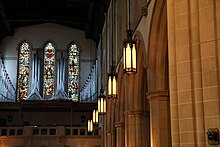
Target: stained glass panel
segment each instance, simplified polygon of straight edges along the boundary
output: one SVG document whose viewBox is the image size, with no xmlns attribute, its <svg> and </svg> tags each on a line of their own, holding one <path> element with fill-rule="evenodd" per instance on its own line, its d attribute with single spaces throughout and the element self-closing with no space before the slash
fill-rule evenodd
<svg viewBox="0 0 220 147">
<path fill-rule="evenodd" d="M 79 91 L 79 46 L 76 44 L 74 43 L 69 46 L 68 63 L 68 73 L 69 71 L 68 76 L 68 96 L 74 101 L 78 101 Z"/>
<path fill-rule="evenodd" d="M 48 96 L 53 94 L 54 92 L 54 88 L 55 72 L 55 48 L 52 43 L 48 43 L 48 45 L 47 43 L 44 49 L 44 84 L 43 84 L 44 86 L 43 91 L 44 95 Z"/>
<path fill-rule="evenodd" d="M 28 43 L 29 42 L 22 42 L 19 49 L 18 70 L 18 100 L 24 99 L 27 98 L 28 94 L 29 85 L 29 81 L 30 65 L 30 47 Z"/>
</svg>

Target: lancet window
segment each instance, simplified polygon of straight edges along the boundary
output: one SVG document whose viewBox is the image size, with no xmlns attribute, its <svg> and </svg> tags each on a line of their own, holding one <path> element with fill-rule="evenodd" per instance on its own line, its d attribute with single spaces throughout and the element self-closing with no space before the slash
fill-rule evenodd
<svg viewBox="0 0 220 147">
<path fill-rule="evenodd" d="M 27 98 L 29 90 L 30 72 L 31 53 L 30 45 L 27 41 L 22 41 L 19 46 L 18 61 L 18 76 L 17 99 L 19 100 Z"/>
<path fill-rule="evenodd" d="M 55 75 L 55 47 L 52 42 L 50 42 L 46 44 L 44 50 L 44 73 L 43 92 L 44 96 L 49 96 L 53 95 L 54 91 Z"/>
<path fill-rule="evenodd" d="M 70 98 L 74 101 L 78 101 L 79 91 L 79 60 L 79 53 L 80 49 L 79 45 L 75 42 L 71 42 L 68 49 L 68 94 L 69 98 Z"/>
</svg>

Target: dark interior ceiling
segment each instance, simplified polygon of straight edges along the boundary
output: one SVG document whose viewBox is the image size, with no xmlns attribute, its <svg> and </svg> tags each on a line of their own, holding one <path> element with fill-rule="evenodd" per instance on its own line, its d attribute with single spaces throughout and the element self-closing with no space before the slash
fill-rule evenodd
<svg viewBox="0 0 220 147">
<path fill-rule="evenodd" d="M 14 30 L 15 28 L 44 23 L 54 23 L 62 25 L 73 28 L 79 29 L 85 31 L 86 37 L 87 39 L 91 39 L 98 43 L 99 37 L 99 33 L 101 32 L 104 22 L 105 17 L 104 14 L 107 10 L 109 5 L 109 0 L 0 0 L 0 11 L 1 9 L 0 18 L 0 41 L 5 37 L 14 34 Z"/>
</svg>

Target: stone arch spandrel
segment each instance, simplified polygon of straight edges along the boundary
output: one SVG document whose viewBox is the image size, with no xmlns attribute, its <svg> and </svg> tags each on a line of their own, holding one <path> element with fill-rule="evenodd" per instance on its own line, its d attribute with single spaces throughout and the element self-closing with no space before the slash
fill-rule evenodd
<svg viewBox="0 0 220 147">
<path fill-rule="evenodd" d="M 118 86 L 117 92 L 118 90 L 118 97 L 116 101 L 116 122 L 124 122 L 124 118 L 125 104 L 125 85 L 124 78 L 123 63 L 121 62 L 119 63 L 118 72 L 118 78 L 117 82 L 118 80 L 117 84 L 118 82 L 117 88 Z"/>
<path fill-rule="evenodd" d="M 132 92 L 133 92 L 133 96 L 135 100 L 134 101 L 134 110 L 137 111 L 144 111 L 145 98 L 145 94 L 147 91 L 148 90 L 143 88 L 147 88 L 147 79 L 143 79 L 143 77 L 146 75 L 142 75 L 147 73 L 143 71 L 145 71 L 146 70 L 147 66 L 147 56 L 144 42 L 143 37 L 141 33 L 142 32 L 136 32 L 135 35 L 135 39 L 137 42 L 137 73 L 135 74 L 133 82 L 134 82 L 133 85 L 135 85 Z"/>
</svg>

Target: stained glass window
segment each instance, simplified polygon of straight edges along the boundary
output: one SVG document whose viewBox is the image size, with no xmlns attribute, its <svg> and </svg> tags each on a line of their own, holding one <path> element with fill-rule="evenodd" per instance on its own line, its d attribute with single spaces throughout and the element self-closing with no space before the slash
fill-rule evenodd
<svg viewBox="0 0 220 147">
<path fill-rule="evenodd" d="M 55 49 L 54 45 L 50 42 L 46 44 L 44 50 L 44 77 L 43 92 L 44 96 L 51 96 L 54 92 L 55 75 Z"/>
<path fill-rule="evenodd" d="M 69 52 L 68 57 L 68 94 L 69 98 L 70 98 L 74 101 L 78 101 L 79 91 L 79 45 L 78 45 L 74 42 L 69 45 L 68 54 Z"/>
<path fill-rule="evenodd" d="M 31 60 L 30 54 L 31 54 L 30 50 L 30 46 L 28 42 L 25 41 L 21 43 L 19 47 L 18 64 L 18 95 L 17 93 L 18 100 L 19 100 L 27 98 L 28 94 L 29 86 L 29 81 L 30 65 L 30 58 Z"/>
</svg>

